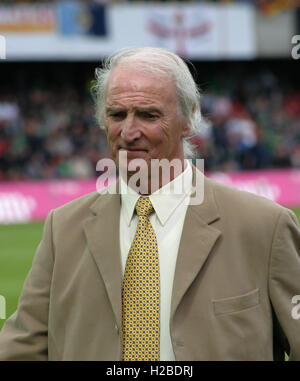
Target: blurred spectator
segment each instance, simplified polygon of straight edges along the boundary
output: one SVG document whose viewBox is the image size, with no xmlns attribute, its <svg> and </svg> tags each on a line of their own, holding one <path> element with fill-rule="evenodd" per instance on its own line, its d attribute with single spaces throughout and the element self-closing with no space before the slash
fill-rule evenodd
<svg viewBox="0 0 300 381">
<path fill-rule="evenodd" d="M 295 167 L 300 168 L 300 145 L 298 145 L 295 149 L 291 157 L 291 161 L 294 168 Z"/>
</svg>

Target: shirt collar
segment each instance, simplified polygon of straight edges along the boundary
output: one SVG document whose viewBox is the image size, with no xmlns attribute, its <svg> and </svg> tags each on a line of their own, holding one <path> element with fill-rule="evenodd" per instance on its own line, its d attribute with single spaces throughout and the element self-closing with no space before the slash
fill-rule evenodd
<svg viewBox="0 0 300 381">
<path fill-rule="evenodd" d="M 169 183 L 165 185 L 149 196 L 149 197 L 154 208 L 157 216 L 161 224 L 164 225 L 175 209 L 182 203 L 185 198 L 189 196 L 192 188 L 192 177 L 193 175 L 191 166 L 188 160 L 186 160 L 187 165 L 185 169 L 182 173 Z M 122 210 L 127 224 L 129 227 L 134 213 L 135 205 L 140 195 L 127 185 L 120 175 L 120 178 Z M 180 192 L 177 190 L 183 190 Z"/>
</svg>

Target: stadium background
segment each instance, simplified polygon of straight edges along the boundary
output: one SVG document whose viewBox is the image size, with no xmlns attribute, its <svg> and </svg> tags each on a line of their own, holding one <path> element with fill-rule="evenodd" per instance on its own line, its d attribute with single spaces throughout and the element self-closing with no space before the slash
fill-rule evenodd
<svg viewBox="0 0 300 381">
<path fill-rule="evenodd" d="M 287 197 L 283 204 L 294 210 L 300 222 L 300 87 L 299 62 L 291 56 L 293 35 L 300 34 L 299 11 L 297 1 L 167 1 L 98 1 L 84 2 L 92 7 L 84 12 L 92 18 L 93 28 L 88 29 L 76 18 L 61 16 L 59 23 L 60 37 L 67 45 L 69 37 L 70 44 L 56 50 L 58 40 L 50 43 L 48 52 L 34 42 L 36 37 L 45 34 L 49 28 L 49 18 L 38 26 L 32 21 L 9 18 L 5 19 L 5 12 L 48 5 L 46 1 L 1 1 L 0 12 L 0 34 L 6 38 L 6 58 L 0 60 L 0 294 L 6 298 L 0 309 L 0 327 L 16 308 L 21 289 L 26 275 L 29 271 L 36 248 L 41 238 L 44 218 L 31 215 L 22 203 L 30 194 L 18 201 L 10 195 L 20 195 L 29 183 L 29 191 L 35 186 L 49 187 L 54 185 L 54 191 L 72 187 L 82 181 L 81 193 L 89 192 L 99 174 L 95 169 L 98 159 L 108 156 L 104 133 L 96 125 L 90 89 L 95 69 L 108 53 L 107 46 L 103 45 L 103 52 L 94 52 L 94 44 L 84 53 L 76 50 L 76 41 L 92 44 L 106 40 L 112 28 L 108 14 L 110 7 L 121 7 L 122 29 L 131 23 L 128 11 L 133 11 L 133 7 L 145 7 L 148 13 L 155 8 L 151 18 L 159 17 L 160 5 L 165 13 L 179 6 L 182 13 L 191 6 L 202 7 L 208 6 L 225 7 L 240 6 L 252 12 L 246 37 L 241 33 L 242 44 L 230 52 L 219 46 L 212 52 L 208 46 L 197 54 L 198 46 L 195 42 L 178 53 L 191 61 L 190 66 L 202 92 L 202 110 L 205 117 L 205 126 L 202 134 L 193 138 L 198 150 L 198 157 L 204 158 L 207 173 L 222 180 L 222 176 L 231 176 L 232 186 L 237 175 L 237 184 L 241 186 L 241 174 L 248 182 L 243 189 L 259 193 L 261 183 L 256 184 L 255 179 L 265 175 L 262 195 L 275 197 L 271 190 L 280 185 L 282 193 L 290 187 L 287 179 L 295 179 L 292 198 Z M 178 47 L 162 37 L 152 41 L 159 46 Z M 162 36 L 167 34 L 164 22 L 154 28 Z M 270 173 L 278 177 L 279 184 L 268 183 Z M 74 7 L 67 9 L 71 14 L 81 1 L 67 2 Z M 24 43 L 28 44 L 25 51 L 19 36 L 24 36 Z M 255 178 L 249 186 L 248 174 L 252 174 Z M 120 48 L 136 44 L 122 42 Z M 225 26 L 217 25 L 222 36 Z M 56 5 L 66 5 L 66 1 L 56 1 Z M 43 209 L 43 205 L 36 205 L 36 209 Z"/>
</svg>

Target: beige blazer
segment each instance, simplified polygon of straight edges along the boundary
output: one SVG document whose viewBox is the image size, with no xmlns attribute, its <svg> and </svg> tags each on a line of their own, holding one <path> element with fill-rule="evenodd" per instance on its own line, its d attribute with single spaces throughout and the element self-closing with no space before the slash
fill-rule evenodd
<svg viewBox="0 0 300 381">
<path fill-rule="evenodd" d="M 266 199 L 219 184 L 205 178 L 205 195 L 203 204 L 188 207 L 179 249 L 172 294 L 170 326 L 171 339 L 176 360 L 275 360 L 284 359 L 284 350 L 290 349 L 290 360 L 300 360 L 300 319 L 292 318 L 292 297 L 300 293 L 300 233 L 294 213 Z M 95 192 L 67 204 L 51 212 L 45 223 L 43 238 L 37 250 L 31 270 L 26 279 L 17 310 L 6 322 L 0 334 L 0 360 L 120 360 L 122 335 L 121 322 L 121 272 L 119 238 L 120 195 L 99 194 Z"/>
</svg>

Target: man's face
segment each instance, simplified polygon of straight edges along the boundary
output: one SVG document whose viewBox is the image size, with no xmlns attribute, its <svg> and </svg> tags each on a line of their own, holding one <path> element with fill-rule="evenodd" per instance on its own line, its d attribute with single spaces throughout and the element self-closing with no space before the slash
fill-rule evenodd
<svg viewBox="0 0 300 381">
<path fill-rule="evenodd" d="M 186 123 L 178 114 L 176 90 L 174 83 L 170 78 L 140 71 L 133 66 L 121 64 L 114 69 L 111 75 L 107 86 L 106 95 L 105 122 L 106 132 L 112 158 L 118 164 L 118 155 L 120 150 L 127 151 L 128 163 L 133 159 L 144 159 L 149 166 L 152 159 L 160 159 L 165 158 L 171 161 L 175 158 L 184 159 L 182 138 L 188 135 L 188 127 Z"/>
</svg>

